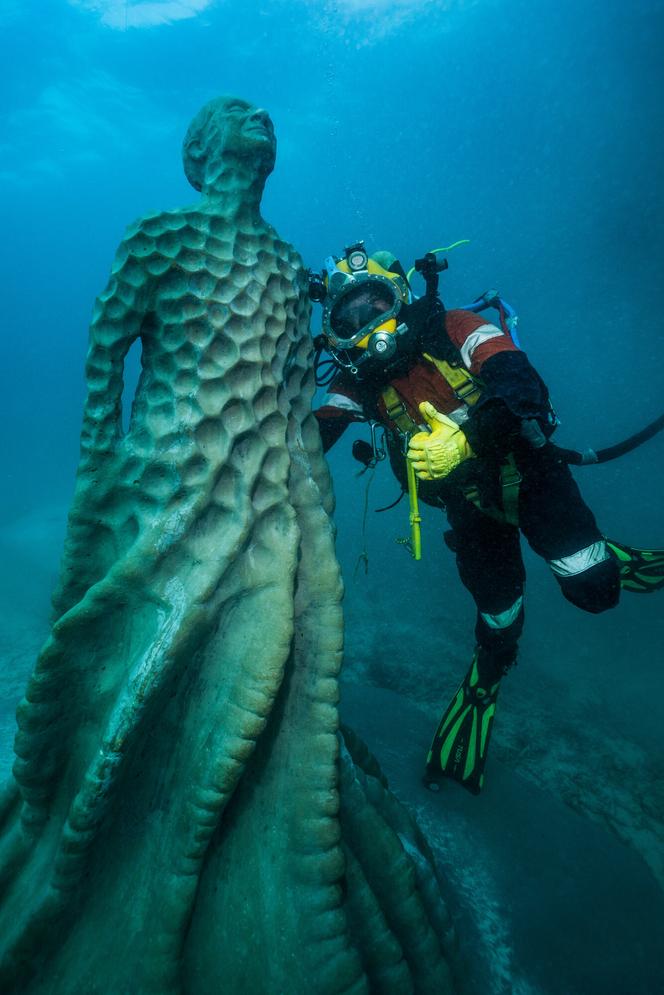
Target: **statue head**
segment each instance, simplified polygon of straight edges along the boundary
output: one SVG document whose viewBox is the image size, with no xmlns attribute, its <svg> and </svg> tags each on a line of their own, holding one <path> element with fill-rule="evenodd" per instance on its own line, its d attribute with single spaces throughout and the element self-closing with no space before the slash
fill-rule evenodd
<svg viewBox="0 0 664 995">
<path fill-rule="evenodd" d="M 216 177 L 223 171 L 232 171 L 234 167 L 243 172 L 250 171 L 265 180 L 274 167 L 276 152 L 276 140 L 272 122 L 267 112 L 242 99 L 224 95 L 211 101 L 199 111 L 190 124 L 183 143 L 183 159 L 185 174 L 194 188 L 200 191 L 212 186 Z"/>
</svg>

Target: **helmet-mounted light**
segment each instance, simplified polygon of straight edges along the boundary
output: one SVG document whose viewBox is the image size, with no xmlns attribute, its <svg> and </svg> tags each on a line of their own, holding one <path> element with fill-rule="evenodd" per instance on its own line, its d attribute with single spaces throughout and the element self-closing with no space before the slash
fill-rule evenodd
<svg viewBox="0 0 664 995">
<path fill-rule="evenodd" d="M 310 300 L 315 303 L 322 303 L 327 293 L 327 289 L 325 285 L 324 274 L 309 270 L 308 275 L 309 284 L 308 291 Z"/>
<path fill-rule="evenodd" d="M 368 261 L 368 256 L 365 250 L 363 240 L 350 245 L 345 248 L 346 261 L 351 272 L 354 273 L 359 271 L 366 270 Z"/>
</svg>

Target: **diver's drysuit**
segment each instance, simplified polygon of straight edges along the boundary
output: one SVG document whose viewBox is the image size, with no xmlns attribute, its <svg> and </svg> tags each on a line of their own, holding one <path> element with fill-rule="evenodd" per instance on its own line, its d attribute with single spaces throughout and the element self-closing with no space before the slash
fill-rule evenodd
<svg viewBox="0 0 664 995">
<path fill-rule="evenodd" d="M 443 480 L 420 483 L 420 496 L 427 502 L 445 509 L 451 529 L 446 538 L 456 557 L 459 574 L 477 605 L 476 633 L 482 681 L 493 683 L 514 661 L 523 622 L 523 591 L 525 576 L 518 531 L 522 531 L 533 550 L 547 561 L 567 600 L 593 614 L 617 605 L 620 592 L 619 567 L 566 465 L 546 441 L 553 429 L 548 390 L 526 356 L 506 334 L 477 315 L 461 310 L 451 310 L 440 314 L 438 355 L 450 355 L 450 344 L 467 371 L 482 382 L 481 396 L 474 405 L 461 402 L 434 363 L 420 352 L 406 356 L 385 375 L 377 365 L 359 381 L 342 369 L 331 382 L 323 405 L 316 411 L 326 451 L 353 421 L 377 420 L 387 428 L 392 466 L 398 479 L 404 484 L 404 459 L 400 431 L 389 416 L 383 394 L 388 384 L 396 391 L 416 431 L 422 422 L 418 404 L 428 401 L 459 424 L 477 458 L 466 461 Z M 512 454 L 516 477 L 518 524 L 505 518 L 500 470 L 508 454 Z M 408 326 L 420 320 L 412 305 L 404 304 L 399 315 Z M 430 331 L 426 347 L 434 350 Z M 474 503 L 467 495 L 472 491 L 479 499 Z"/>
<path fill-rule="evenodd" d="M 631 450 L 664 427 L 664 416 L 618 445 L 597 453 L 558 449 L 549 439 L 557 423 L 547 388 L 518 345 L 506 316 L 506 304 L 492 291 L 469 308 L 446 311 L 437 293 L 438 272 L 447 266 L 430 252 L 415 264 L 427 283 L 427 295 L 414 300 L 405 273 L 392 253 L 367 254 L 361 242 L 346 248 L 345 259 L 328 256 L 322 274 L 310 273 L 310 297 L 323 305 L 323 334 L 317 339 L 316 384 L 329 386 L 324 403 L 316 412 L 325 451 L 333 445 L 351 422 L 372 422 L 372 446 L 364 445 L 368 457 L 379 458 L 374 423 L 384 425 L 392 469 L 409 496 L 414 556 L 419 558 L 418 498 L 445 510 L 451 527 L 445 538 L 456 556 L 459 575 L 477 603 L 476 647 L 469 671 L 440 719 L 427 759 L 424 781 L 432 788 L 449 776 L 475 793 L 480 792 L 501 677 L 516 660 L 518 639 L 523 627 L 524 572 L 519 532 L 548 563 L 566 599 L 582 609 L 596 614 L 618 604 L 621 588 L 644 593 L 664 588 L 664 550 L 635 549 L 604 539 L 566 464 L 606 461 Z M 501 328 L 484 320 L 477 312 L 489 304 L 498 308 Z M 331 359 L 322 361 L 323 349 Z"/>
</svg>

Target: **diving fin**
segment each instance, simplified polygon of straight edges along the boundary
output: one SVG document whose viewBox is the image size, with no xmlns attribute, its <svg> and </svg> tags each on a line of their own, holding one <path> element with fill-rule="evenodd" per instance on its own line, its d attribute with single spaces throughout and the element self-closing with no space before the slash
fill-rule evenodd
<svg viewBox="0 0 664 995">
<path fill-rule="evenodd" d="M 607 539 L 607 544 L 619 561 L 620 569 L 620 582 L 623 589 L 638 593 L 651 593 L 664 587 L 664 549 L 657 549 L 653 550 L 633 548 Z"/>
<path fill-rule="evenodd" d="M 474 794 L 479 794 L 484 780 L 484 770 L 490 738 L 500 680 L 485 687 L 481 685 L 478 664 L 478 651 L 476 651 L 472 664 L 453 700 L 442 716 L 428 754 L 424 777 L 425 784 L 432 790 L 437 790 L 442 780 L 447 777 L 455 780 Z"/>
</svg>

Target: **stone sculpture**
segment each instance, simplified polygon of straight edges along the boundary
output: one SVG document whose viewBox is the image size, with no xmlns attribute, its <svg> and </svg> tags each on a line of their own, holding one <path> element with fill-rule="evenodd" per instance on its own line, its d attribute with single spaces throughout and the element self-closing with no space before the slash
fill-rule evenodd
<svg viewBox="0 0 664 995">
<path fill-rule="evenodd" d="M 190 125 L 183 148 L 185 174 L 202 197 L 193 207 L 146 216 L 129 230 L 119 249 L 108 287 L 98 300 L 91 329 L 81 455 L 51 633 L 18 710 L 15 777 L 6 787 L 0 809 L 0 989 L 5 993 L 64 995 L 227 992 L 236 995 L 450 991 L 449 922 L 426 845 L 361 745 L 338 732 L 338 675 L 342 650 L 341 582 L 334 552 L 331 487 L 310 406 L 313 389 L 306 282 L 301 259 L 259 215 L 262 190 L 275 161 L 275 136 L 268 114 L 240 100 L 222 97 L 205 106 Z M 141 339 L 142 369 L 126 434 L 122 429 L 123 368 L 130 345 Z"/>
</svg>

